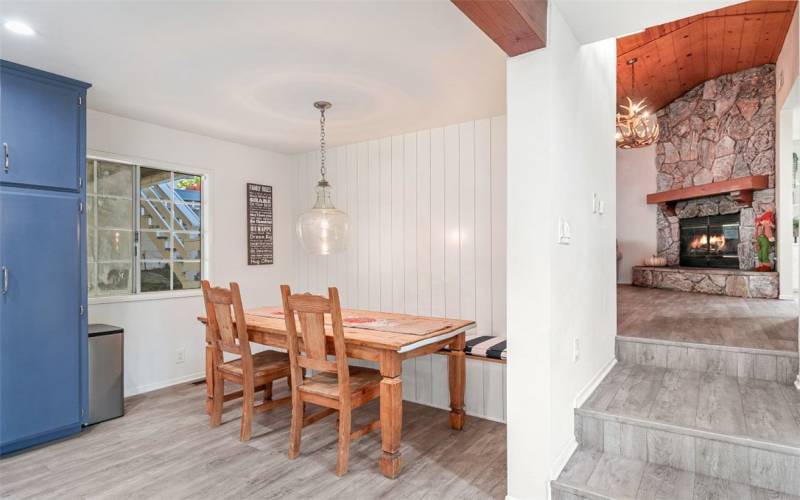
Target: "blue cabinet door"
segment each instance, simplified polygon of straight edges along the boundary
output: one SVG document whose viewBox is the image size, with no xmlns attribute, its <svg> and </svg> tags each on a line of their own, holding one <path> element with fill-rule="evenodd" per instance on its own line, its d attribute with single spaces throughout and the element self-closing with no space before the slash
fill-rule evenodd
<svg viewBox="0 0 800 500">
<path fill-rule="evenodd" d="M 78 193 L 61 192 L 0 186 L 0 264 L 6 271 L 7 282 L 0 295 L 0 454 L 79 431 L 81 419 L 81 361 L 83 312 L 81 308 L 82 302 L 81 226 L 79 209 L 80 197 Z"/>
<path fill-rule="evenodd" d="M 0 170 L 0 182 L 59 189 L 78 190 L 79 186 L 80 168 L 83 163 L 82 150 L 83 95 L 85 91 L 76 87 L 63 85 L 49 78 L 36 75 L 27 70 L 19 70 L 4 63 L 0 68 L 0 140 L 3 144 L 5 158 Z"/>
</svg>

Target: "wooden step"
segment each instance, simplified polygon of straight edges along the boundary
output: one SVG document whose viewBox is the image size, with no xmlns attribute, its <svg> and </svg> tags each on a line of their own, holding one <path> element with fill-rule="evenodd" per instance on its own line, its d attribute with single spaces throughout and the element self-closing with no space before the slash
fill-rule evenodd
<svg viewBox="0 0 800 500">
<path fill-rule="evenodd" d="M 783 384 L 793 384 L 797 378 L 798 370 L 798 352 L 794 351 L 769 350 L 675 341 L 624 336 L 616 336 L 616 356 L 620 364 L 631 364 L 723 374 L 744 378 L 751 378 L 779 382 Z"/>
<path fill-rule="evenodd" d="M 584 447 L 627 459 L 633 459 L 727 480 L 740 480 L 745 476 L 752 485 L 800 496 L 800 392 L 792 386 L 772 381 L 735 377 L 718 373 L 671 369 L 655 366 L 633 365 L 617 365 L 581 407 L 575 410 L 576 440 Z"/>
<path fill-rule="evenodd" d="M 660 499 L 685 500 L 720 498 L 751 500 L 800 500 L 800 496 L 779 492 L 754 484 L 745 476 L 730 480 L 683 470 L 672 467 L 624 457 L 588 448 L 582 447 L 577 449 L 557 479 L 551 482 L 552 500 Z"/>
</svg>

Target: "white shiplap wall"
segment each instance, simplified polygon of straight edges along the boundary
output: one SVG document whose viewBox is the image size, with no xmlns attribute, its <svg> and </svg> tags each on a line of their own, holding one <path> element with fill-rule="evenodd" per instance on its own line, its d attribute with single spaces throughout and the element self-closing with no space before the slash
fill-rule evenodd
<svg viewBox="0 0 800 500">
<path fill-rule="evenodd" d="M 296 290 L 324 294 L 328 286 L 338 287 L 345 307 L 477 320 L 478 333 L 505 336 L 506 272 L 506 116 L 500 116 L 329 149 L 326 162 L 335 205 L 349 214 L 351 230 L 347 252 L 331 256 L 308 256 L 295 239 Z M 505 365 L 467 360 L 466 406 L 468 414 L 505 421 Z M 405 361 L 403 369 L 404 399 L 443 408 L 449 407 L 446 358 L 438 354 Z M 313 206 L 315 184 L 319 177 L 319 152 L 297 155 L 297 214 Z"/>
</svg>

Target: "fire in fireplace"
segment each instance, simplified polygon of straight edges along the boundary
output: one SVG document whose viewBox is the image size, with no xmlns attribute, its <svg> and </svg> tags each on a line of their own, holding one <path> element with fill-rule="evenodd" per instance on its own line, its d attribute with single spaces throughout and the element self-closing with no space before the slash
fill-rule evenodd
<svg viewBox="0 0 800 500">
<path fill-rule="evenodd" d="M 692 267 L 739 268 L 738 250 L 739 238 L 739 214 L 729 214 L 685 219 L 680 219 L 680 265 Z"/>
</svg>

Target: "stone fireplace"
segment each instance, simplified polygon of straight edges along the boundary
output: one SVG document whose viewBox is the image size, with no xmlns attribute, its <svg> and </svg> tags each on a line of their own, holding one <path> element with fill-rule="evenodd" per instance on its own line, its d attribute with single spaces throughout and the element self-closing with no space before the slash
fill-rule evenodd
<svg viewBox="0 0 800 500">
<path fill-rule="evenodd" d="M 756 273 L 755 220 L 767 211 L 775 211 L 775 65 L 768 64 L 706 81 L 658 111 L 657 116 L 661 131 L 656 150 L 657 193 L 648 195 L 648 200 L 672 200 L 659 203 L 657 214 L 657 253 L 666 258 L 668 268 L 644 275 L 643 268 L 634 268 L 634 284 L 731 295 L 769 297 L 777 296 L 778 273 Z M 664 275 L 672 270 L 674 276 Z M 730 189 L 719 188 L 729 185 Z"/>
</svg>

